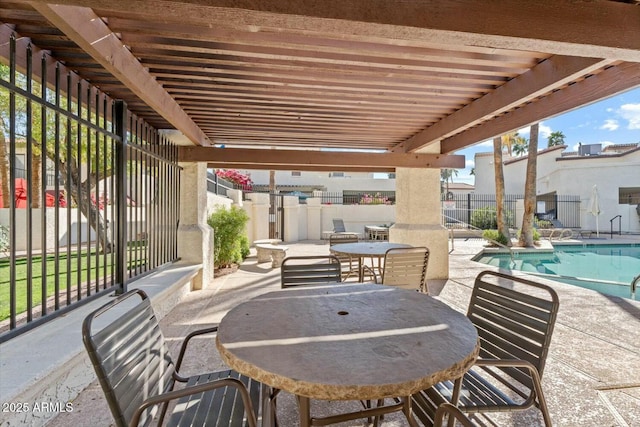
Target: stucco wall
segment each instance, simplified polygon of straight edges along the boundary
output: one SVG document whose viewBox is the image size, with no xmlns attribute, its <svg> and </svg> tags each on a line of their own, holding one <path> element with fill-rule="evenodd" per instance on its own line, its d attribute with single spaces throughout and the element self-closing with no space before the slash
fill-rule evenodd
<svg viewBox="0 0 640 427">
<path fill-rule="evenodd" d="M 537 183 L 537 194 L 541 195 L 555 192 L 559 195 L 579 195 L 581 202 L 581 228 L 596 230 L 596 217 L 587 213 L 593 185 L 597 185 L 599 196 L 601 213 L 598 217 L 598 229 L 609 232 L 610 228 L 610 220 L 617 215 L 622 215 L 621 224 L 621 232 L 640 232 L 640 219 L 633 205 L 619 203 L 619 187 L 640 187 L 640 150 L 621 156 L 610 156 L 561 158 L 561 148 L 539 154 L 538 160 Z M 492 156 L 485 153 L 477 153 L 475 159 L 475 192 L 479 194 L 491 194 L 495 192 L 495 182 Z M 524 178 L 526 171 L 526 160 L 522 160 L 505 164 L 505 191 L 510 194 L 522 194 L 524 190 Z M 614 230 L 618 231 L 618 220 L 614 221 Z"/>
</svg>

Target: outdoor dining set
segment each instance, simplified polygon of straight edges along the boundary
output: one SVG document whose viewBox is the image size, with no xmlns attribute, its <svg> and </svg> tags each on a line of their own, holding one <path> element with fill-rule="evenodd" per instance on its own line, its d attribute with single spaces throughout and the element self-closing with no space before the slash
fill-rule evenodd
<svg viewBox="0 0 640 427">
<path fill-rule="evenodd" d="M 328 255 L 286 256 L 280 268 L 281 288 L 244 301 L 229 310 L 218 326 L 197 330 L 186 336 L 176 360 L 172 358 L 148 297 L 140 289 L 125 293 L 84 319 L 83 339 L 117 426 L 147 425 L 152 421 L 167 425 L 256 426 L 278 426 L 278 396 L 284 391 L 297 397 L 299 426 L 326 425 L 359 419 L 377 426 L 388 413 L 400 412 L 410 426 L 452 425 L 475 426 L 475 415 L 538 408 L 546 427 L 552 423 L 540 383 L 559 305 L 557 294 L 545 285 L 498 272 L 484 271 L 477 276 L 466 316 L 430 294 L 426 276 L 430 250 L 386 241 L 362 241 L 345 233 L 331 236 Z M 186 377 L 181 370 L 188 344 L 195 337 L 211 337 L 229 369 Z M 359 410 L 320 416 L 313 414 L 314 401 L 357 401 Z"/>
</svg>

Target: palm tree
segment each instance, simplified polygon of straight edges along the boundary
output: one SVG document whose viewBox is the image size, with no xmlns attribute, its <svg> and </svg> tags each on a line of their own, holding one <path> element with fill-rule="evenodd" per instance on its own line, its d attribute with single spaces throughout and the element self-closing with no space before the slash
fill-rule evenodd
<svg viewBox="0 0 640 427">
<path fill-rule="evenodd" d="M 449 189 L 449 182 L 450 180 L 452 185 L 453 183 L 453 175 L 457 176 L 459 172 L 455 169 L 441 169 L 441 178 L 443 182 L 444 182 L 446 187 L 446 191 L 445 191 L 448 195 Z"/>
<path fill-rule="evenodd" d="M 524 211 L 522 224 L 522 228 L 518 244 L 524 247 L 530 247 L 534 246 L 533 234 L 534 216 L 536 204 L 536 190 L 537 168 L 537 156 L 538 138 L 539 124 L 531 125 L 530 132 L 529 149 L 526 173 L 524 201 Z"/>
<path fill-rule="evenodd" d="M 521 136 L 517 133 L 516 132 L 513 138 L 513 153 L 518 156 L 521 156 L 527 153 L 529 144 L 529 141 L 525 138 Z"/>
<path fill-rule="evenodd" d="M 509 235 L 508 225 L 506 221 L 506 213 L 504 208 L 505 190 L 505 186 L 503 169 L 502 150 L 503 150 L 502 143 L 505 139 L 504 135 L 503 137 L 497 137 L 493 139 L 494 151 L 494 167 L 495 175 L 496 197 L 496 207 L 497 225 L 499 233 L 500 233 L 507 238 L 507 246 L 511 246 L 511 242 Z"/>
<path fill-rule="evenodd" d="M 556 146 L 565 144 L 565 136 L 562 131 L 553 131 L 548 137 L 548 147 Z"/>
<path fill-rule="evenodd" d="M 516 133 L 511 132 L 501 136 L 501 150 L 502 150 L 506 149 L 507 153 L 511 158 L 512 154 L 512 151 L 514 140 Z M 495 147 L 495 140 L 494 142 L 494 149 Z"/>
</svg>

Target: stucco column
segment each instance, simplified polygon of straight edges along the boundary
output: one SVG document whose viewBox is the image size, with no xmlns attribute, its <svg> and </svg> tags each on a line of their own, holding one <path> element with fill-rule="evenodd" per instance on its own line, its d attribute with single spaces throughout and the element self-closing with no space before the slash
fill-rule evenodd
<svg viewBox="0 0 640 427">
<path fill-rule="evenodd" d="M 283 196 L 284 233 L 284 237 L 283 240 L 287 242 L 295 242 L 299 240 L 299 226 L 298 222 L 299 212 L 299 199 L 295 196 Z"/>
<path fill-rule="evenodd" d="M 416 246 L 426 246 L 430 252 L 427 274 L 427 279 L 448 279 L 449 271 L 448 244 L 448 232 L 441 224 L 440 177 L 440 169 L 397 168 L 396 173 L 396 224 L 390 229 L 389 238 L 391 242 L 407 243 Z"/>
<path fill-rule="evenodd" d="M 252 216 L 251 221 L 253 241 L 269 238 L 269 218 L 270 198 L 269 194 L 263 193 L 251 193 L 246 196 L 252 201 Z"/>
<path fill-rule="evenodd" d="M 198 276 L 193 279 L 193 289 L 199 289 L 206 288 L 214 277 L 213 236 L 213 230 L 207 223 L 207 168 L 206 163 L 181 163 L 182 168 L 180 198 L 180 219 L 178 231 L 178 256 L 185 262 L 202 264 L 202 269 Z"/>
<path fill-rule="evenodd" d="M 321 198 L 306 198 L 307 206 L 307 239 L 314 240 L 318 240 L 322 238 L 322 225 L 321 212 L 322 208 L 321 203 Z"/>
</svg>

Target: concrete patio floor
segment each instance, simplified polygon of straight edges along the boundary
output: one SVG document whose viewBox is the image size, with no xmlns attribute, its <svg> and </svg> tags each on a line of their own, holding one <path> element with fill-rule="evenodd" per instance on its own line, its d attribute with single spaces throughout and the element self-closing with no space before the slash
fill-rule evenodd
<svg viewBox="0 0 640 427">
<path fill-rule="evenodd" d="M 558 292 L 561 306 L 543 379 L 543 387 L 555 426 L 640 426 L 640 302 L 603 295 L 597 292 L 555 282 L 537 279 L 550 285 Z M 279 269 L 272 269 L 268 263 L 257 264 L 253 255 L 233 274 L 216 278 L 206 290 L 192 292 L 160 322 L 175 355 L 180 341 L 191 330 L 217 324 L 230 308 L 257 295 L 279 288 Z M 466 311 L 475 276 L 481 271 L 492 268 L 470 260 L 482 248 L 483 242 L 479 239 L 455 239 L 455 249 L 450 256 L 450 279 L 446 281 L 429 281 L 430 293 L 462 312 Z M 74 412 L 59 414 L 47 426 L 103 426 L 114 425 L 98 383 L 94 381 L 74 402 Z M 192 373 L 223 369 L 225 364 L 219 358 L 212 338 L 200 338 L 193 343 L 185 368 Z M 542 418 L 536 408 L 520 413 L 473 417 L 479 425 L 521 426 L 542 426 Z M 278 399 L 278 416 L 282 427 L 298 426 L 295 397 L 283 392 Z M 289 244 L 289 255 L 328 254 L 327 241 L 306 241 Z M 319 415 L 360 408 L 358 402 L 335 402 L 313 401 L 312 414 Z M 381 426 L 388 427 L 404 426 L 408 423 L 399 415 L 394 414 L 384 418 Z M 367 423 L 363 420 L 339 424 L 343 426 L 363 426 Z M 614 241 L 640 242 L 639 237 L 623 237 Z M 613 240 L 601 240 L 600 243 L 609 243 Z M 597 243 L 586 239 L 586 243 Z"/>
</svg>

